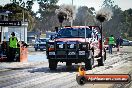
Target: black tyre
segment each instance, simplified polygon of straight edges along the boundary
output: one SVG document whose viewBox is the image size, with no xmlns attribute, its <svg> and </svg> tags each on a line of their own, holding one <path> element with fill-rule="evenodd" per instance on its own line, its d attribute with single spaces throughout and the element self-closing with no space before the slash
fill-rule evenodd
<svg viewBox="0 0 132 88">
<path fill-rule="evenodd" d="M 92 65 L 94 65 L 94 56 L 92 51 L 90 51 L 90 57 L 89 58 L 85 60 L 85 69 L 88 70 L 92 70 Z"/>
<path fill-rule="evenodd" d="M 37 48 L 35 48 L 35 51 L 37 51 Z"/>
<path fill-rule="evenodd" d="M 96 61 L 98 61 L 98 66 L 104 66 L 104 57 L 102 57 Z"/>
<path fill-rule="evenodd" d="M 85 59 L 85 69 L 88 70 L 92 70 L 92 60 L 91 59 L 87 59 L 86 61 Z"/>
<path fill-rule="evenodd" d="M 104 48 L 104 61 L 105 61 L 107 57 L 106 56 L 106 50 Z"/>
<path fill-rule="evenodd" d="M 70 70 L 72 65 L 72 63 L 70 62 L 66 62 L 66 64 L 67 68 L 66 66 L 67 70 Z"/>
<path fill-rule="evenodd" d="M 50 70 L 56 70 L 57 66 L 57 61 L 54 60 L 50 60 L 49 58 L 49 66 Z"/>
<path fill-rule="evenodd" d="M 92 65 L 94 65 L 94 49 L 92 49 L 91 56 L 92 61 Z"/>
<path fill-rule="evenodd" d="M 93 66 L 94 64 L 94 55 L 91 56 L 91 62 Z"/>
<path fill-rule="evenodd" d="M 72 66 L 72 63 L 70 62 L 66 62 L 66 66 Z"/>
<path fill-rule="evenodd" d="M 43 49 L 40 49 L 40 51 L 43 51 Z"/>
</svg>

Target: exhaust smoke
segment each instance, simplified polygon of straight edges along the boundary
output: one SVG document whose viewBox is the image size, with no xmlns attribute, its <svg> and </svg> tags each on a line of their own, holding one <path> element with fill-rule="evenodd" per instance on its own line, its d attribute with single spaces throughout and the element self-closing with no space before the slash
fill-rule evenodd
<svg viewBox="0 0 132 88">
<path fill-rule="evenodd" d="M 113 15 L 113 13 L 111 9 L 105 7 L 101 9 L 97 12 L 96 17 L 96 19 L 101 22 L 108 21 L 110 20 Z"/>
<path fill-rule="evenodd" d="M 75 7 L 71 5 L 67 5 L 63 4 L 65 5 L 61 5 L 59 9 L 56 9 L 55 13 L 57 14 L 60 24 L 61 23 L 65 20 L 66 20 L 70 21 L 75 19 L 76 14 L 75 9 Z"/>
</svg>

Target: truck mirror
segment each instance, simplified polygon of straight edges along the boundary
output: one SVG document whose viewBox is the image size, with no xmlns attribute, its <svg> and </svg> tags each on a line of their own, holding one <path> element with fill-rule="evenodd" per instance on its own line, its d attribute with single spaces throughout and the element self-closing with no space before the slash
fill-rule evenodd
<svg viewBox="0 0 132 88">
<path fill-rule="evenodd" d="M 98 36 L 99 35 L 95 35 L 97 36 L 97 41 L 99 39 Z"/>
<path fill-rule="evenodd" d="M 53 40 L 53 35 L 51 35 L 50 38 L 50 40 Z"/>
<path fill-rule="evenodd" d="M 58 31 L 58 27 L 55 27 L 56 34 Z"/>
</svg>

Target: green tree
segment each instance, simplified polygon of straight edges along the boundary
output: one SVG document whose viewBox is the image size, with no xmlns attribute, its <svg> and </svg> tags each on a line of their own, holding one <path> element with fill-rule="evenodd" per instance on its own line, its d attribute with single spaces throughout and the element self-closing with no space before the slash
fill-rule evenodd
<svg viewBox="0 0 132 88">
<path fill-rule="evenodd" d="M 41 15 L 39 16 L 41 17 L 37 18 L 37 22 L 35 26 L 35 29 L 38 30 L 45 32 L 45 31 L 52 30 L 50 31 L 54 30 L 54 28 L 56 25 L 57 27 L 59 23 L 56 15 L 55 12 L 56 9 L 59 8 L 56 4 L 58 1 L 59 0 L 38 0 L 39 7 L 39 11 L 37 13 Z"/>
<path fill-rule="evenodd" d="M 33 27 L 34 29 L 35 23 L 35 18 L 34 20 L 35 17 L 33 16 L 37 15 L 32 11 L 33 0 L 27 0 L 25 3 L 25 0 L 9 0 L 13 2 L 10 4 L 5 5 L 4 9 L 7 9 L 8 11 L 8 9 L 14 12 L 12 13 L 14 14 L 10 14 L 9 16 L 9 20 L 19 20 L 23 21 L 23 13 L 24 15 L 24 20 L 29 22 L 27 23 L 29 24 L 28 27 L 28 31 L 32 31 Z"/>
<path fill-rule="evenodd" d="M 126 25 L 127 30 L 126 30 L 129 37 L 132 37 L 132 9 L 130 8 L 131 9 L 125 10 L 123 14 L 124 14 L 124 21 Z"/>
<path fill-rule="evenodd" d="M 11 2 L 21 7 L 25 8 L 29 11 L 33 10 L 32 9 L 32 5 L 33 5 L 35 0 L 10 0 Z"/>
<path fill-rule="evenodd" d="M 93 7 L 89 8 L 86 6 L 81 6 L 83 7 L 79 7 L 78 10 L 77 15 L 76 13 L 76 18 L 74 22 L 74 25 L 85 25 L 85 21 L 87 25 L 95 25 L 96 23 L 94 13 L 95 15 L 94 11 L 95 13 L 95 9 Z"/>
<path fill-rule="evenodd" d="M 123 12 L 120 7 L 117 6 L 119 5 L 114 5 L 114 1 L 112 0 L 104 0 L 102 7 L 106 7 L 111 9 L 113 13 L 113 15 L 111 20 L 107 22 L 104 22 L 103 27 L 104 31 L 103 29 L 103 33 L 105 33 L 105 36 L 110 36 L 111 34 L 115 36 L 116 37 L 122 36 L 121 35 L 121 34 L 123 31 L 123 18 L 124 20 Z"/>
</svg>

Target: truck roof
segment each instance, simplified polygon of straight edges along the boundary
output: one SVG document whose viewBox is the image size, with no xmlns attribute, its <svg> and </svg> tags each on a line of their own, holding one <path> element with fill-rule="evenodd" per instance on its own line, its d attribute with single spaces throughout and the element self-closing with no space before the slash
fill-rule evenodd
<svg viewBox="0 0 132 88">
<path fill-rule="evenodd" d="M 99 28 L 99 26 L 71 26 L 73 27 L 69 26 L 65 26 L 64 28 L 90 28 L 92 27 L 97 28 L 95 27 Z"/>
</svg>

